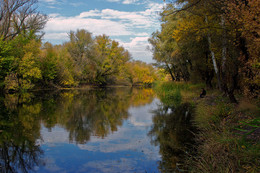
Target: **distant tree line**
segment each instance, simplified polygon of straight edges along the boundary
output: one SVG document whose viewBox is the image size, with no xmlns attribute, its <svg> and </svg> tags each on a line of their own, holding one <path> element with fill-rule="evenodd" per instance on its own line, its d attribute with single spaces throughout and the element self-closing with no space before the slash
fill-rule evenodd
<svg viewBox="0 0 260 173">
<path fill-rule="evenodd" d="M 171 77 L 172 81 L 181 81 L 179 80 L 198 82 L 204 81 L 207 86 L 211 88 L 216 85 L 224 94 L 228 96 L 232 102 L 237 102 L 233 92 L 238 91 L 242 93 L 253 97 L 257 97 L 259 93 L 260 78 L 259 75 L 260 64 L 259 60 L 260 50 L 260 19 L 259 15 L 260 1 L 256 0 L 176 0 L 172 1 L 168 1 L 161 14 L 161 30 L 153 33 L 152 37 L 149 40 L 152 46 L 153 57 L 157 62 L 157 66 L 163 68 Z"/>
<path fill-rule="evenodd" d="M 86 30 L 71 31 L 68 35 L 69 41 L 61 45 L 53 45 L 49 42 L 42 44 L 41 39 L 43 35 L 42 31 L 49 17 L 39 13 L 36 8 L 37 0 L 0 0 L 0 91 L 18 91 L 46 87 L 73 87 L 81 85 L 98 85 L 100 86 L 116 84 L 130 85 L 141 84 L 146 84 L 150 85 L 157 77 L 156 70 L 152 66 L 142 62 L 136 61 L 132 61 L 129 52 L 112 39 L 105 35 L 94 36 Z"/>
</svg>

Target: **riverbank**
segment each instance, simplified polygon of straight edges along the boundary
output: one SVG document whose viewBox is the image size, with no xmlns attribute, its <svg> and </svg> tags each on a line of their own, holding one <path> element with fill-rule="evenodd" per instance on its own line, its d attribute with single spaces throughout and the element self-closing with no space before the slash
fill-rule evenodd
<svg viewBox="0 0 260 173">
<path fill-rule="evenodd" d="M 200 98 L 199 95 L 203 86 L 204 85 L 196 85 L 180 83 L 164 83 L 156 85 L 156 90 L 160 98 L 162 98 L 170 104 L 180 102 L 180 98 L 184 102 L 190 101 L 196 108 L 196 113 L 194 119 L 194 124 L 198 129 L 199 131 L 196 135 L 196 154 L 189 155 L 186 160 L 188 167 L 188 172 L 203 172 L 207 173 L 224 172 L 260 172 L 260 111 L 259 100 L 249 100 L 242 96 L 238 96 L 239 104 L 231 104 L 228 99 L 224 97 L 216 90 L 207 90 L 207 94 L 205 98 Z"/>
</svg>

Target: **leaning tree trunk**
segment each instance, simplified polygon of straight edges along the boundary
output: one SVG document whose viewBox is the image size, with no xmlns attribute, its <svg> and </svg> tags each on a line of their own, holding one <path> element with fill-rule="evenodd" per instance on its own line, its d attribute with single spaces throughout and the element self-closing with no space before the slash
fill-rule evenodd
<svg viewBox="0 0 260 173">
<path fill-rule="evenodd" d="M 170 68 L 168 63 L 166 63 L 167 68 L 169 73 L 170 73 L 172 80 L 173 81 L 175 81 L 176 80 L 172 72 L 171 68 Z"/>
</svg>

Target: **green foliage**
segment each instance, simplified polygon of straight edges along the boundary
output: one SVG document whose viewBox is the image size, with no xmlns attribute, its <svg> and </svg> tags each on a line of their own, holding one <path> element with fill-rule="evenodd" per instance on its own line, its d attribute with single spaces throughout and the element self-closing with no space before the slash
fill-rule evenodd
<svg viewBox="0 0 260 173">
<path fill-rule="evenodd" d="M 35 40 L 31 40 L 29 43 L 24 46 L 24 51 L 25 53 L 21 59 L 20 59 L 17 71 L 17 73 L 19 84 L 22 90 L 32 89 L 34 87 L 34 83 L 38 81 L 38 80 L 42 78 L 41 70 L 40 69 L 37 62 L 38 62 L 38 58 L 40 50 L 40 43 Z"/>
<path fill-rule="evenodd" d="M 130 62 L 131 56 L 127 50 L 120 46 L 118 42 L 111 40 L 108 36 L 104 35 L 93 37 L 91 32 L 84 30 L 71 31 L 69 35 L 70 41 L 61 45 L 54 46 L 47 42 L 43 46 L 34 31 L 29 30 L 20 33 L 11 40 L 5 40 L 1 39 L 0 44 L 0 87 L 3 89 L 15 91 L 32 89 L 36 87 L 40 88 L 45 87 L 70 87 L 87 84 L 94 85 L 122 84 L 126 85 L 137 84 L 141 83 L 147 85 L 151 85 L 154 81 L 158 79 L 155 69 L 150 65 L 139 62 Z"/>
<path fill-rule="evenodd" d="M 28 53 L 24 55 L 24 56 L 21 60 L 19 64 L 18 71 L 17 70 L 18 75 L 22 78 L 19 81 L 19 83 L 21 87 L 22 90 L 32 89 L 34 86 L 34 84 L 33 83 L 39 79 L 43 78 L 42 77 L 40 69 L 36 66 L 35 59 L 32 53 Z"/>
<path fill-rule="evenodd" d="M 182 97 L 181 92 L 183 90 L 187 90 L 189 87 L 189 85 L 180 83 L 170 82 L 162 82 L 158 84 L 155 87 L 156 92 L 159 97 L 164 104 L 170 106 L 174 107 L 179 106 L 182 101 Z"/>
<path fill-rule="evenodd" d="M 104 35 L 100 36 L 95 37 L 95 57 L 94 61 L 96 65 L 96 70 L 95 82 L 100 85 L 103 85 L 109 83 L 111 79 L 111 76 L 117 76 L 123 68 L 126 62 L 130 61 L 130 56 L 127 50 L 120 46 L 118 42 L 111 40 L 108 36 Z"/>
<path fill-rule="evenodd" d="M 127 73 L 128 76 L 127 77 L 132 85 L 142 85 L 151 86 L 157 79 L 158 81 L 158 71 L 152 65 L 139 61 L 131 61 L 133 62 L 128 62 L 125 68 L 123 69 L 122 70 L 123 73 Z"/>
<path fill-rule="evenodd" d="M 33 31 L 28 31 L 20 34 L 11 40 L 5 40 L 1 39 L 0 44 L 0 66 L 1 70 L 0 75 L 0 80 L 1 88 L 7 90 L 11 90 L 16 91 L 20 89 L 25 90 L 33 88 L 35 84 L 41 77 L 41 73 L 38 62 L 38 59 L 40 51 L 40 46 L 41 46 L 40 42 L 36 37 Z"/>
<path fill-rule="evenodd" d="M 58 56 L 53 47 L 50 43 L 45 43 L 41 55 L 42 53 L 39 63 L 40 63 L 40 67 L 42 74 L 43 79 L 45 83 L 48 83 L 54 80 L 57 76 L 57 58 Z"/>
<path fill-rule="evenodd" d="M 2 40 L 2 38 L 0 38 L 0 89 L 2 88 L 3 82 L 5 78 L 12 69 L 13 68 L 12 66 L 14 62 L 14 56 L 12 56 L 11 51 L 12 51 L 12 47 L 10 43 Z"/>
<path fill-rule="evenodd" d="M 198 1 L 194 0 L 178 0 L 173 2 L 170 0 L 161 13 L 161 30 L 154 32 L 152 36 L 149 40 L 152 46 L 153 57 L 159 66 L 165 69 L 173 80 L 182 80 L 196 82 L 204 81 L 208 88 L 213 88 L 213 82 L 218 82 L 218 88 L 224 93 L 229 96 L 231 102 L 236 103 L 237 101 L 234 95 L 235 91 L 239 88 L 243 90 L 245 94 L 257 97 L 259 92 L 259 66 L 258 66 L 259 48 L 257 29 L 259 26 L 259 21 L 255 18 L 260 4 L 257 0 L 239 1 L 234 0 L 214 1 L 202 0 Z M 179 8 L 173 3 L 180 3 Z"/>
<path fill-rule="evenodd" d="M 94 41 L 91 33 L 87 31 L 82 29 L 83 30 L 77 30 L 76 32 L 72 31 L 71 31 L 69 35 L 70 41 L 65 44 L 65 46 L 70 56 L 73 61 L 74 71 L 74 76 L 75 80 L 80 81 L 88 80 L 91 78 L 92 70 L 91 70 L 89 65 L 87 64 L 92 64 L 93 52 L 94 46 L 93 48 L 94 42 Z"/>
</svg>

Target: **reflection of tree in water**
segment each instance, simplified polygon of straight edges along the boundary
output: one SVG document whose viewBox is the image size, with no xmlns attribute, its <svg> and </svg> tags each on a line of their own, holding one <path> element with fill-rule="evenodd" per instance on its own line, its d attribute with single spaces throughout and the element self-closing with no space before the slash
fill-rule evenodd
<svg viewBox="0 0 260 173">
<path fill-rule="evenodd" d="M 118 126 L 122 125 L 124 119 L 127 119 L 128 115 L 128 108 L 132 105 L 137 105 L 144 104 L 144 99 L 146 103 L 152 102 L 153 94 L 150 90 L 144 89 L 137 91 L 135 89 L 127 88 L 111 88 L 107 89 L 87 90 L 81 90 L 79 91 L 75 90 L 63 92 L 58 95 L 54 101 L 49 100 L 47 101 L 52 103 L 43 103 L 43 105 L 48 106 L 43 109 L 46 111 L 43 116 L 45 126 L 50 128 L 55 126 L 56 123 L 60 125 L 69 131 L 70 135 L 69 136 L 71 141 L 75 141 L 78 143 L 85 143 L 89 140 L 91 135 L 94 135 L 103 138 L 112 132 L 117 131 Z M 140 92 L 144 93 L 142 98 L 140 98 Z M 53 109 L 53 105 L 55 105 L 55 109 Z"/>
<path fill-rule="evenodd" d="M 54 114 L 56 118 L 56 123 L 62 126 L 69 131 L 70 135 L 70 140 L 75 141 L 79 143 L 85 143 L 89 140 L 91 135 L 95 135 L 100 137 L 104 137 L 108 135 L 111 131 L 116 131 L 118 126 L 122 125 L 123 120 L 128 117 L 127 109 L 129 104 L 128 102 L 129 98 L 126 97 L 123 93 L 121 94 L 115 90 L 110 90 L 89 90 L 77 92 L 74 91 L 62 93 L 61 97 L 56 100 L 56 109 Z"/>
<path fill-rule="evenodd" d="M 39 106 L 37 103 L 36 107 L 29 106 L 25 106 L 25 105 L 21 107 L 18 105 L 19 101 L 14 97 L 6 98 L 5 103 L 0 99 L 0 161 L 0 172 L 27 172 L 32 169 L 40 163 L 40 158 L 43 153 L 39 146 L 36 144 L 36 140 L 40 138 L 40 122 L 34 117 L 40 112 L 37 112 Z"/>
<path fill-rule="evenodd" d="M 41 138 L 40 134 L 41 124 L 50 130 L 57 125 L 66 129 L 69 133 L 70 140 L 79 143 L 85 143 L 89 140 L 91 135 L 93 135 L 104 138 L 110 133 L 116 131 L 118 127 L 122 125 L 123 121 L 128 117 L 128 108 L 132 105 L 137 106 L 152 102 L 153 94 L 150 90 L 139 90 L 138 92 L 134 89 L 128 88 L 112 89 L 80 90 L 75 90 L 52 92 L 43 91 L 44 94 L 39 93 L 19 95 L 6 95 L 5 98 L 0 98 L 0 172 L 28 172 L 41 163 L 41 157 L 43 153 L 36 141 Z M 140 92 L 143 94 L 140 98 Z"/>
<path fill-rule="evenodd" d="M 132 106 L 142 106 L 152 102 L 154 98 L 154 96 L 155 94 L 153 89 L 151 88 L 140 88 L 142 89 L 137 90 L 139 89 L 132 89 L 131 96 L 132 96 L 130 101 Z"/>
<path fill-rule="evenodd" d="M 163 172 L 177 172 L 181 169 L 184 169 L 183 163 L 183 159 L 185 159 L 185 153 L 192 151 L 192 144 L 194 144 L 193 138 L 195 129 L 192 125 L 192 118 L 194 110 L 192 106 L 188 103 L 184 103 L 175 108 L 171 108 L 161 105 L 160 108 L 154 111 L 154 116 L 153 120 L 154 124 L 151 129 L 149 133 L 153 144 L 160 146 L 160 153 L 162 156 L 162 160 L 159 164 L 159 169 Z"/>
</svg>

